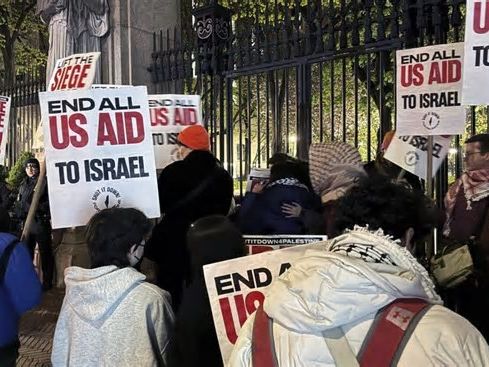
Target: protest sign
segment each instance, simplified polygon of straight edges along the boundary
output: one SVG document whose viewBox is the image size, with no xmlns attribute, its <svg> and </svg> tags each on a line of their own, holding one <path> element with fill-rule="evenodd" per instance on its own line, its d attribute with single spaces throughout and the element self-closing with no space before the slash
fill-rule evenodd
<svg viewBox="0 0 489 367">
<path fill-rule="evenodd" d="M 48 91 L 72 90 L 79 89 L 89 89 L 91 86 L 94 80 L 96 72 L 97 62 L 100 56 L 100 52 L 90 52 L 92 53 L 76 54 L 57 60 L 56 64 L 49 83 L 48 84 Z"/>
<path fill-rule="evenodd" d="M 465 105 L 472 105 L 489 104 L 489 90 L 486 88 L 489 83 L 489 3 L 485 1 L 481 1 L 467 0 L 466 6 L 465 29 L 465 59 L 463 69 L 463 84 L 462 103 Z"/>
<path fill-rule="evenodd" d="M 400 136 L 396 133 L 385 153 L 384 158 L 394 163 L 409 172 L 414 174 L 422 179 L 426 179 L 427 171 L 427 160 L 428 138 L 424 136 Z M 450 146 L 451 136 L 435 136 L 433 142 L 433 166 L 432 175 L 434 176 L 448 153 Z"/>
<path fill-rule="evenodd" d="M 251 192 L 256 184 L 261 182 L 264 183 L 268 183 L 268 182 L 270 178 L 270 170 L 266 168 L 251 168 L 247 183 L 246 192 Z"/>
<path fill-rule="evenodd" d="M 463 133 L 465 125 L 465 109 L 461 104 L 463 49 L 463 43 L 453 43 L 455 44 L 438 45 L 413 49 L 401 50 L 396 52 L 397 64 L 397 93 L 396 97 L 397 113 L 396 131 L 400 135 L 453 135 Z"/>
<path fill-rule="evenodd" d="M 200 102 L 200 96 L 196 95 L 149 95 L 149 103 L 153 143 L 154 147 L 156 165 L 157 169 L 161 169 L 174 161 L 181 159 L 178 154 L 177 143 L 178 134 L 186 127 L 197 124 L 202 125 L 202 118 Z"/>
<path fill-rule="evenodd" d="M 91 216 L 102 209 L 113 207 L 136 207 L 152 219 L 160 216 L 153 148 L 151 142 L 149 114 L 146 87 L 132 87 L 130 88 L 51 92 L 40 93 L 41 114 L 44 122 L 44 141 L 51 215 L 53 228 L 61 228 L 85 225 Z"/>
<path fill-rule="evenodd" d="M 204 266 L 204 275 L 218 340 L 224 365 L 226 365 L 240 330 L 246 320 L 263 302 L 265 298 L 264 292 L 273 280 L 286 271 L 294 261 L 303 256 L 306 250 L 323 245 L 323 242 L 292 247 L 274 251 L 269 251 L 255 255 L 248 256 Z"/>
<path fill-rule="evenodd" d="M 245 244 L 248 248 L 248 253 L 249 255 L 286 248 L 298 245 L 302 245 L 326 240 L 328 236 L 314 235 L 244 235 Z"/>
<path fill-rule="evenodd" d="M 11 98 L 4 96 L 0 96 L 0 164 L 4 164 L 6 153 L 6 145 L 8 133 L 9 119 L 10 114 Z"/>
</svg>

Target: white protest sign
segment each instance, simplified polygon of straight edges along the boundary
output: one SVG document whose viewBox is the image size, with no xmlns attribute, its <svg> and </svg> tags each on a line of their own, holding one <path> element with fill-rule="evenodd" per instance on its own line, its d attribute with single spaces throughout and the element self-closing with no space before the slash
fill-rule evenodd
<svg viewBox="0 0 489 367">
<path fill-rule="evenodd" d="M 286 271 L 294 261 L 302 257 L 307 249 L 318 246 L 322 246 L 322 242 L 301 246 L 296 246 L 275 251 L 271 251 L 204 266 L 204 275 L 218 340 L 224 365 L 226 365 L 240 330 L 246 320 L 263 302 L 265 298 L 264 292 L 273 280 Z"/>
<path fill-rule="evenodd" d="M 153 148 L 151 141 L 150 125 L 146 87 L 133 87 L 131 88 L 51 92 L 40 93 L 40 103 L 44 126 L 44 138 L 51 216 L 53 228 L 61 228 L 85 225 L 92 215 L 105 208 L 118 207 L 136 207 L 150 218 L 155 218 L 160 216 Z"/>
<path fill-rule="evenodd" d="M 6 153 L 6 145 L 8 133 L 9 119 L 10 114 L 11 98 L 4 96 L 0 96 L 0 164 L 4 164 Z"/>
<path fill-rule="evenodd" d="M 466 4 L 465 43 L 465 60 L 463 70 L 463 86 L 462 103 L 465 105 L 476 105 L 489 104 L 489 91 L 487 87 L 489 83 L 489 3 L 485 1 L 481 1 L 467 0 Z"/>
<path fill-rule="evenodd" d="M 463 43 L 455 43 L 453 44 L 439 45 L 396 51 L 397 67 L 397 92 L 396 96 L 397 112 L 396 130 L 399 135 L 452 135 L 464 133 L 465 123 L 465 109 L 461 104 L 463 49 Z"/>
<path fill-rule="evenodd" d="M 97 62 L 100 56 L 100 52 L 90 52 L 92 53 L 76 54 L 57 60 L 56 64 L 49 83 L 48 84 L 48 91 L 72 90 L 79 89 L 89 89 L 91 86 L 94 80 L 96 72 Z"/>
<path fill-rule="evenodd" d="M 385 153 L 384 158 L 394 163 L 409 172 L 414 174 L 422 179 L 426 179 L 427 171 L 427 160 L 428 138 L 424 136 L 398 136 L 397 131 Z M 433 139 L 433 168 L 432 175 L 434 176 L 448 153 L 450 146 L 451 136 L 435 136 Z"/>
<path fill-rule="evenodd" d="M 153 142 L 157 169 L 162 169 L 174 161 L 179 160 L 177 145 L 177 135 L 185 128 L 192 125 L 202 125 L 202 116 L 199 95 L 149 95 L 149 103 Z"/>
<path fill-rule="evenodd" d="M 264 168 L 251 168 L 247 183 L 246 192 L 251 192 L 254 186 L 258 183 L 262 182 L 266 183 L 269 181 L 270 177 L 270 169 Z"/>
<path fill-rule="evenodd" d="M 243 235 L 245 244 L 248 248 L 249 255 L 286 248 L 298 245 L 301 245 L 318 242 L 327 240 L 327 236 L 315 235 Z"/>
</svg>

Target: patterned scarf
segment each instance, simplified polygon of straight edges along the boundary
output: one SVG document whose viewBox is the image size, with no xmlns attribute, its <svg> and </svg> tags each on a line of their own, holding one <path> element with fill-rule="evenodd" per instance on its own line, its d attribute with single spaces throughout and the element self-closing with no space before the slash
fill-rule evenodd
<svg viewBox="0 0 489 367">
<path fill-rule="evenodd" d="M 278 185 L 293 186 L 305 189 L 309 191 L 308 187 L 300 182 L 298 179 L 294 178 L 284 178 L 272 182 L 267 185 L 267 189 L 268 188 Z"/>
<path fill-rule="evenodd" d="M 396 266 L 390 255 L 377 249 L 374 245 L 369 244 L 355 243 L 345 243 L 343 244 L 336 244 L 330 247 L 330 251 L 336 253 L 346 256 L 358 258 L 370 263 L 382 263 Z"/>
<path fill-rule="evenodd" d="M 489 169 L 477 170 L 464 172 L 460 178 L 452 185 L 446 195 L 444 202 L 446 210 L 446 221 L 444 227 L 444 231 L 445 236 L 448 236 L 450 232 L 450 224 L 457 197 L 462 187 L 463 187 L 467 205 L 465 210 L 471 210 L 472 208 L 471 203 L 481 200 L 489 196 Z"/>
</svg>

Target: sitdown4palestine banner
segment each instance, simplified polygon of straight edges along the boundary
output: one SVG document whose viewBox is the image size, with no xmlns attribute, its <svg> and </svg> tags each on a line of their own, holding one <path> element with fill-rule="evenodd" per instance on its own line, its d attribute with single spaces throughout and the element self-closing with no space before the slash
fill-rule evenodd
<svg viewBox="0 0 489 367">
<path fill-rule="evenodd" d="M 105 208 L 118 207 L 136 207 L 150 218 L 155 218 L 160 216 L 153 147 L 152 144 L 146 87 L 128 87 L 130 88 L 53 92 L 40 93 L 41 112 L 44 123 L 44 140 L 51 215 L 53 228 L 61 228 L 85 225 L 93 214 Z"/>
<path fill-rule="evenodd" d="M 224 365 L 226 365 L 242 326 L 250 315 L 262 304 L 265 298 L 265 291 L 272 281 L 287 270 L 295 260 L 303 256 L 306 250 L 323 245 L 321 242 L 311 244 L 264 252 L 256 255 L 247 256 L 204 266 L 204 275 L 218 340 Z"/>
<path fill-rule="evenodd" d="M 461 104 L 463 53 L 463 43 L 455 43 L 453 44 L 439 45 L 413 49 L 401 50 L 396 52 L 397 66 L 397 93 L 396 97 L 397 111 L 396 131 L 400 136 L 407 135 L 453 135 L 463 133 L 465 124 L 465 109 Z"/>
</svg>

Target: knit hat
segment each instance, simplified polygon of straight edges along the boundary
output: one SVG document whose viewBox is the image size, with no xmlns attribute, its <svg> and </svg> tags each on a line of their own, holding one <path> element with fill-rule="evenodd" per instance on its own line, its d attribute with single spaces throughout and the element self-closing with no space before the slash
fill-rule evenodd
<svg viewBox="0 0 489 367">
<path fill-rule="evenodd" d="M 40 164 L 38 160 L 35 158 L 30 158 L 26 160 L 24 164 L 24 166 L 26 169 L 28 164 L 36 165 L 38 169 L 40 168 Z"/>
<path fill-rule="evenodd" d="M 186 128 L 179 133 L 178 137 L 178 141 L 185 146 L 194 150 L 199 150 L 210 151 L 210 141 L 209 136 L 206 130 L 203 126 L 199 125 L 193 125 Z"/>
<path fill-rule="evenodd" d="M 319 143 L 310 145 L 309 158 L 309 167 L 311 182 L 313 188 L 317 195 L 321 196 L 323 203 L 327 201 L 336 199 L 346 192 L 350 187 L 354 185 L 358 178 L 366 176 L 365 172 L 362 165 L 361 157 L 357 149 L 346 143 L 342 142 L 331 142 L 329 143 Z"/>
</svg>

